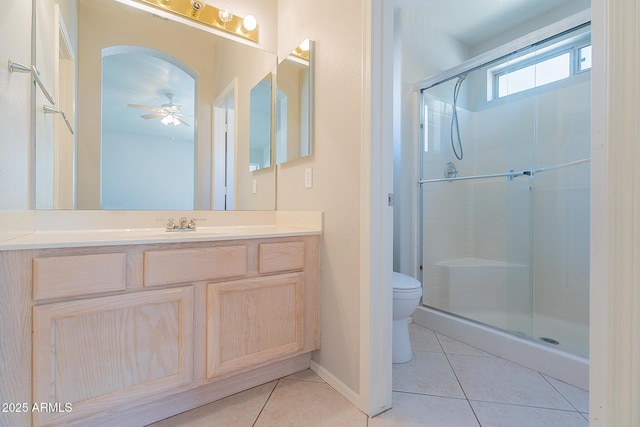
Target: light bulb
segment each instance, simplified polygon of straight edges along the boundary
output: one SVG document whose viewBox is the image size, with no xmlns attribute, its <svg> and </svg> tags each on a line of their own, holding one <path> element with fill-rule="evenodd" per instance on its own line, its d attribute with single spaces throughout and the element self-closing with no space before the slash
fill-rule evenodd
<svg viewBox="0 0 640 427">
<path fill-rule="evenodd" d="M 167 115 L 161 119 L 161 122 L 165 125 L 167 125 L 173 122 L 173 117 L 171 115 Z"/>
<path fill-rule="evenodd" d="M 233 17 L 233 14 L 231 10 L 227 7 L 222 7 L 219 9 L 218 16 L 219 20 L 223 23 L 227 23 L 231 21 Z"/>
<path fill-rule="evenodd" d="M 201 11 L 205 8 L 205 4 L 200 0 L 190 0 L 191 6 L 190 16 L 198 16 Z"/>
<path fill-rule="evenodd" d="M 257 26 L 257 22 L 256 18 L 252 15 L 246 15 L 243 20 L 243 25 L 244 29 L 250 32 L 251 31 L 255 30 Z"/>
<path fill-rule="evenodd" d="M 299 49 L 304 52 L 305 52 L 309 51 L 310 43 L 309 39 L 307 37 L 301 44 L 300 42 Z"/>
</svg>

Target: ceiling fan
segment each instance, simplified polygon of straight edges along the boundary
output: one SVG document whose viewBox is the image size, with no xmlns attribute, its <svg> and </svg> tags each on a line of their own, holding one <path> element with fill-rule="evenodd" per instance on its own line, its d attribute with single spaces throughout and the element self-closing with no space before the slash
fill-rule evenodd
<svg viewBox="0 0 640 427">
<path fill-rule="evenodd" d="M 183 124 L 190 127 L 190 124 L 182 119 L 183 116 L 180 112 L 181 106 L 172 103 L 175 94 L 169 93 L 167 95 L 169 102 L 161 105 L 160 107 L 145 106 L 136 104 L 128 104 L 127 107 L 153 111 L 152 113 L 139 116 L 145 119 L 162 118 L 161 122 L 166 125 L 172 124 L 176 126 Z"/>
</svg>

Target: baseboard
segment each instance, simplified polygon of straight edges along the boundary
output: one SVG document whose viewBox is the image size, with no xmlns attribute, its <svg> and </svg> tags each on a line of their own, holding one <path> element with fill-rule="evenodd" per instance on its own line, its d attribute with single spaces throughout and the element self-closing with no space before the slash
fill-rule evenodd
<svg viewBox="0 0 640 427">
<path fill-rule="evenodd" d="M 264 366 L 244 373 L 214 381 L 195 388 L 142 403 L 126 409 L 111 411 L 84 419 L 71 422 L 67 425 L 76 426 L 109 427 L 113 426 L 132 427 L 144 426 L 229 396 L 269 382 L 308 368 L 311 356 L 310 352 Z"/>
<path fill-rule="evenodd" d="M 353 405 L 362 410 L 360 395 L 347 386 L 325 368 L 311 359 L 310 369 L 320 377 L 330 386 L 346 399 Z"/>
</svg>

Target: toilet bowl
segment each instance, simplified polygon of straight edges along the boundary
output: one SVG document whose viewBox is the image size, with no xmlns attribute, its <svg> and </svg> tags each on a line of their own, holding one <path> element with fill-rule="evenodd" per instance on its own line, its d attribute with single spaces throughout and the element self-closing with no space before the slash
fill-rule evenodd
<svg viewBox="0 0 640 427">
<path fill-rule="evenodd" d="M 408 319 L 416 309 L 422 295 L 421 283 L 417 280 L 407 275 L 395 272 L 393 272 L 393 330 L 392 359 L 393 363 L 404 363 L 409 362 L 412 358 L 412 353 L 408 329 Z"/>
</svg>

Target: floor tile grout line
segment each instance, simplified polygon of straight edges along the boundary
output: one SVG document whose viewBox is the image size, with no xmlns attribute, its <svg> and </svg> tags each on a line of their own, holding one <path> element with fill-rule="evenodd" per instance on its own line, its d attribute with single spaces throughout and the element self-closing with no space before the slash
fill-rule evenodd
<svg viewBox="0 0 640 427">
<path fill-rule="evenodd" d="M 472 400 L 468 398 L 466 393 L 449 358 L 449 354 L 445 351 L 445 355 L 464 394 L 473 410 L 472 401 L 518 406 L 536 408 L 540 409 L 559 410 L 569 412 L 580 412 L 557 388 L 553 386 L 543 374 L 530 368 L 500 357 L 492 355 L 494 357 L 514 364 L 534 372 L 543 377 L 545 382 L 550 384 L 556 392 L 558 392 L 562 397 L 574 410 L 543 407 L 510 403 L 504 402 L 484 401 L 476 399 Z M 463 354 L 454 354 L 455 356 L 474 357 L 486 357 L 486 356 Z M 438 334 L 434 332 L 441 346 L 442 346 Z"/>
<path fill-rule="evenodd" d="M 475 354 L 471 354 L 459 352 L 434 351 L 432 350 L 413 349 L 414 352 L 427 353 L 444 354 L 449 355 L 466 356 L 471 357 L 494 358 L 499 358 L 501 357 L 497 356 L 487 353 L 487 355 Z"/>
<path fill-rule="evenodd" d="M 546 382 L 564 398 L 576 411 L 580 413 L 580 410 L 566 397 L 562 391 L 557 388 L 544 374 L 540 373 L 540 374 Z"/>
<path fill-rule="evenodd" d="M 487 400 L 473 399 L 468 401 L 470 402 L 487 403 L 501 405 L 514 406 L 528 408 L 548 410 L 582 414 L 579 410 L 555 408 L 540 406 L 523 404 L 504 402 L 495 401 Z"/>
<path fill-rule="evenodd" d="M 276 383 L 270 393 L 255 419 L 251 427 L 255 427 L 255 426 L 259 419 L 261 415 L 272 396 L 281 379 L 277 379 Z"/>
<path fill-rule="evenodd" d="M 438 342 L 451 369 L 467 402 L 479 426 L 483 426 L 482 425 L 468 397 L 466 392 L 463 387 L 459 378 L 449 358 L 449 355 L 444 350 L 444 348 L 437 333 L 433 330 L 435 337 Z"/>
<path fill-rule="evenodd" d="M 450 399 L 462 401 L 469 400 L 464 397 L 458 397 L 439 395 L 438 394 L 424 393 L 408 391 L 400 390 L 391 390 L 395 393 L 407 394 L 409 395 L 424 396 L 439 398 L 446 399 Z"/>
<path fill-rule="evenodd" d="M 438 340 L 440 344 L 442 351 L 447 355 L 451 354 L 456 355 L 468 357 L 489 357 L 497 358 L 521 367 L 533 372 L 537 373 L 543 376 L 548 382 L 547 377 L 552 378 L 557 381 L 564 382 L 564 381 L 554 378 L 552 376 L 544 374 L 520 363 L 516 362 L 504 357 L 492 354 L 487 351 L 481 350 L 458 339 L 450 337 L 418 324 L 414 322 L 415 325 L 423 329 L 433 332 Z M 450 339 L 461 343 L 483 352 L 487 354 L 485 355 L 451 352 L 444 351 L 444 349 L 437 335 L 441 335 Z M 574 385 L 566 383 L 569 385 L 587 393 L 590 392 Z M 430 352 L 427 350 L 417 350 L 415 351 Z M 556 387 L 553 388 L 562 394 Z"/>
<path fill-rule="evenodd" d="M 544 381 L 551 385 L 556 392 L 560 394 L 565 401 L 570 405 L 573 410 L 569 409 L 546 408 L 536 406 L 515 404 L 500 402 L 489 402 L 492 403 L 537 408 L 572 412 L 576 412 L 584 417 L 584 413 L 582 412 L 552 383 L 549 378 L 553 378 L 521 364 L 505 358 L 486 352 L 486 355 L 459 353 L 449 352 L 445 351 L 439 336 L 440 334 L 433 330 L 417 324 L 415 325 L 418 326 L 433 333 L 453 372 L 463 393 L 466 397 L 467 395 L 449 358 L 449 355 L 468 357 L 491 357 L 498 358 L 536 373 L 544 378 Z M 429 352 L 434 353 L 438 353 L 437 351 L 421 350 L 415 350 L 425 353 Z M 441 335 L 462 343 L 468 345 L 462 341 L 446 336 L 448 335 L 441 334 Z M 575 387 L 588 393 L 589 391 Z M 481 400 L 473 400 L 475 401 L 482 402 Z M 470 401 L 467 396 L 467 401 L 472 402 Z"/>
</svg>

